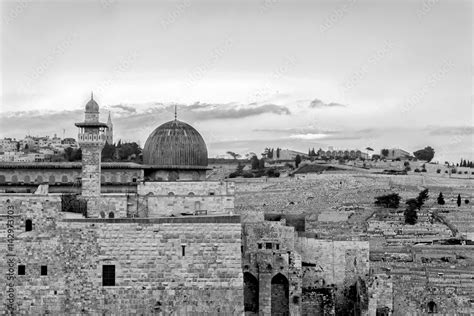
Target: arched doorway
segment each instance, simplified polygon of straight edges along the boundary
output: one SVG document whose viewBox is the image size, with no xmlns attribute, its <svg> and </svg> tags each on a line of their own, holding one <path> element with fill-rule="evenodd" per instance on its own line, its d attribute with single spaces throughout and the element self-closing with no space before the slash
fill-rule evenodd
<svg viewBox="0 0 474 316">
<path fill-rule="evenodd" d="M 250 272 L 244 272 L 244 308 L 246 315 L 251 315 L 254 313 L 258 316 L 259 302 L 259 286 L 258 281 Z"/>
<path fill-rule="evenodd" d="M 435 302 L 431 301 L 428 304 L 428 313 L 432 314 L 433 313 L 437 313 L 438 311 L 437 304 Z"/>
<path fill-rule="evenodd" d="M 279 273 L 273 277 L 271 283 L 271 315 L 285 316 L 289 316 L 289 283 L 286 277 Z"/>
</svg>

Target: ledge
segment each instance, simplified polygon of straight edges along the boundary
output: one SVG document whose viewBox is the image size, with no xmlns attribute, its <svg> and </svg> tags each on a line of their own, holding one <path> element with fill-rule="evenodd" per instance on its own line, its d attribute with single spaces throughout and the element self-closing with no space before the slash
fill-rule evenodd
<svg viewBox="0 0 474 316">
<path fill-rule="evenodd" d="M 124 224 L 132 223 L 141 224 L 155 224 L 168 223 L 177 224 L 200 223 L 220 223 L 224 224 L 229 223 L 241 223 L 239 215 L 209 215 L 205 216 L 196 216 L 174 217 L 146 218 L 116 218 L 112 219 L 106 218 L 105 219 L 99 218 L 66 219 L 61 220 L 61 222 L 89 223 L 101 223 Z"/>
</svg>

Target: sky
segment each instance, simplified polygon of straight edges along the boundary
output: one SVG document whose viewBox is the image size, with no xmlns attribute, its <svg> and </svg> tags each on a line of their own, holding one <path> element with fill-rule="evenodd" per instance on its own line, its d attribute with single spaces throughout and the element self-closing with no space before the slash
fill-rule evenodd
<svg viewBox="0 0 474 316">
<path fill-rule="evenodd" d="M 27 134 L 73 136 L 78 132 L 72 123 L 83 120 L 83 110 L 92 90 L 105 122 L 110 110 L 114 126 L 115 138 L 143 143 L 156 127 L 173 118 L 174 105 L 178 106 L 178 118 L 193 125 L 204 137 L 211 157 L 228 151 L 261 153 L 266 146 L 295 149 L 305 152 L 310 148 L 364 149 L 401 148 L 411 152 L 429 145 L 436 149 L 435 160 L 457 162 L 461 157 L 473 160 L 473 47 L 472 2 L 465 0 L 350 0 L 336 1 L 242 0 L 198 1 L 192 0 L 150 1 L 113 0 L 59 1 L 1 1 L 1 78 L 0 137 L 22 138 Z"/>
</svg>

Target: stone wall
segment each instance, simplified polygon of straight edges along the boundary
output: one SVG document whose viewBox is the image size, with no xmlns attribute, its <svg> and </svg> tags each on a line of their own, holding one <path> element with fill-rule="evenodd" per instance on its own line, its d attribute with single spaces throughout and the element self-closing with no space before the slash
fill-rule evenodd
<svg viewBox="0 0 474 316">
<path fill-rule="evenodd" d="M 60 196 L 1 196 L 0 219 L 0 248 L 7 249 L 5 205 L 12 204 L 15 210 L 14 223 L 14 265 L 25 265 L 26 275 L 17 275 L 15 266 L 14 294 L 15 314 L 120 314 L 126 312 L 132 314 L 172 313 L 181 314 L 241 314 L 243 310 L 243 282 L 240 253 L 241 249 L 241 228 L 239 216 L 217 216 L 151 219 L 64 219 L 65 214 L 60 212 Z M 115 265 L 115 286 L 102 286 L 102 269 L 104 265 Z M 0 277 L 2 310 L 6 309 L 6 274 L 2 273 Z M 0 270 L 7 271 L 7 255 L 3 252 L 0 258 Z M 25 218 L 33 220 L 33 231 L 25 232 Z M 41 266 L 47 266 L 47 275 L 40 275 Z"/>
</svg>

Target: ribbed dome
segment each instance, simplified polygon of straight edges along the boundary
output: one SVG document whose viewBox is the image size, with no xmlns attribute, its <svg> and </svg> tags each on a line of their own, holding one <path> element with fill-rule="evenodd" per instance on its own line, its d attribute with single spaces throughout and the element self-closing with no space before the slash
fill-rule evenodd
<svg viewBox="0 0 474 316">
<path fill-rule="evenodd" d="M 143 159 L 145 164 L 163 166 L 208 166 L 207 147 L 202 137 L 197 130 L 188 124 L 177 120 L 173 120 L 163 124 L 157 128 L 151 133 L 146 142 L 143 151 Z"/>
<path fill-rule="evenodd" d="M 91 99 L 86 105 L 85 112 L 92 112 L 94 113 L 99 112 L 99 106 L 96 101 L 91 98 Z"/>
</svg>

